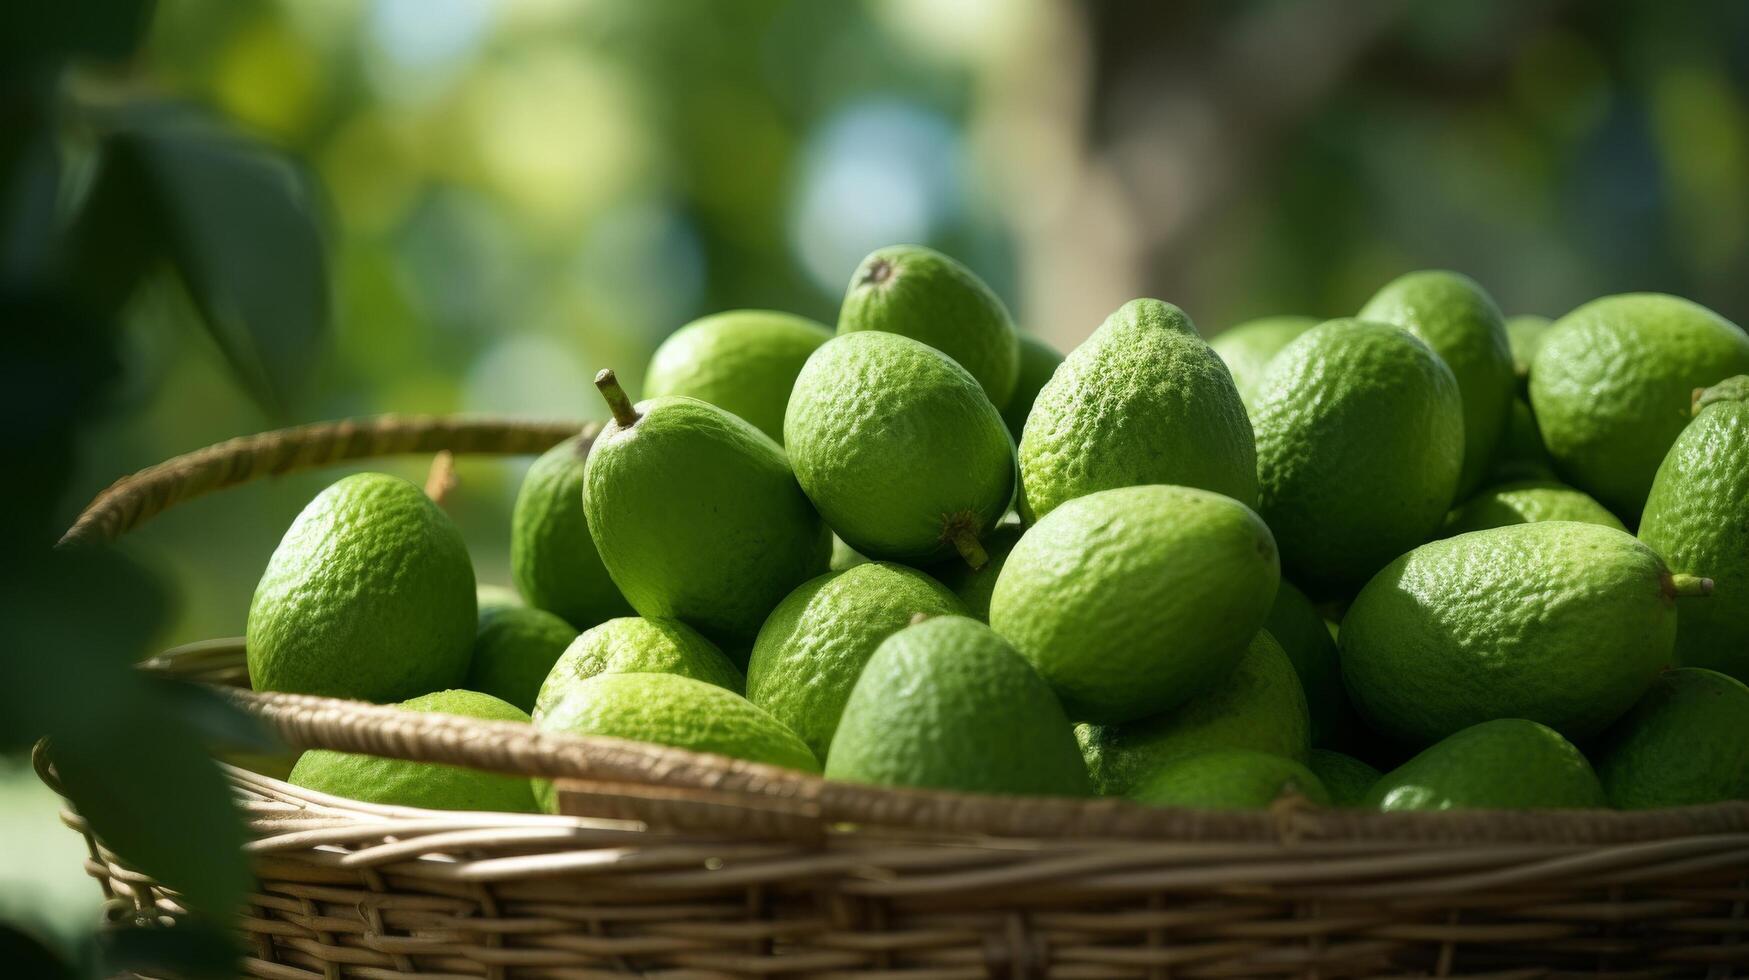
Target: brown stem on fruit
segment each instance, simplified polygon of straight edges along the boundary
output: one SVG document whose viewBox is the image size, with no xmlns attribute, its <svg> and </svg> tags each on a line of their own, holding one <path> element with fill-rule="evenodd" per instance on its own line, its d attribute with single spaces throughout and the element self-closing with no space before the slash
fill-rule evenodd
<svg viewBox="0 0 1749 980">
<path fill-rule="evenodd" d="M 453 454 L 448 450 L 442 450 L 435 455 L 430 466 L 424 488 L 425 495 L 440 507 L 444 507 L 447 497 L 457 486 L 459 482 L 456 474 Z"/>
<path fill-rule="evenodd" d="M 1702 387 L 1695 387 L 1691 393 L 1691 416 L 1698 415 L 1703 407 L 1702 399 L 1709 389 Z"/>
<path fill-rule="evenodd" d="M 932 617 L 929 613 L 919 611 L 914 613 L 909 620 L 909 626 L 915 626 L 921 624 Z"/>
<path fill-rule="evenodd" d="M 858 281 L 858 285 L 863 287 L 882 284 L 891 279 L 894 269 L 894 264 L 888 259 L 884 257 L 879 257 L 868 263 Z"/>
<path fill-rule="evenodd" d="M 603 369 L 595 376 L 595 384 L 611 411 L 615 422 L 623 429 L 634 425 L 641 417 L 617 380 L 615 373 L 612 369 Z"/>
<path fill-rule="evenodd" d="M 988 555 L 975 534 L 969 526 L 956 522 L 946 536 L 973 571 L 981 571 L 989 562 Z"/>
<path fill-rule="evenodd" d="M 1714 581 L 1710 578 L 1688 574 L 1671 574 L 1666 589 L 1671 598 L 1687 598 L 1709 596 L 1714 590 Z"/>
</svg>

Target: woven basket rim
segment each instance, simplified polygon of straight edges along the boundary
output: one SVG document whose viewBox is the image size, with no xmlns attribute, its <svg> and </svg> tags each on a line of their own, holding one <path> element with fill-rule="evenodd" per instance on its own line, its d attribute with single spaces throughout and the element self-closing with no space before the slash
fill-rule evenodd
<svg viewBox="0 0 1749 980">
<path fill-rule="evenodd" d="M 229 639 L 187 645 L 143 663 L 145 669 L 207 682 L 275 731 L 293 749 L 325 748 L 557 779 L 569 813 L 740 835 L 815 837 L 834 825 L 850 824 L 926 834 L 1043 838 L 1260 842 L 1379 841 L 1473 844 L 1521 842 L 1579 844 L 1648 842 L 1749 832 L 1749 800 L 1642 811 L 1589 810 L 1397 812 L 1321 809 L 1291 798 L 1269 811 L 1219 811 L 1154 808 L 1112 799 L 1025 798 L 865 786 L 728 758 L 618 739 L 558 735 L 515 724 L 405 711 L 356 701 L 241 689 L 236 685 L 243 656 L 239 640 Z M 93 499 L 63 538 L 63 547 L 112 541 L 169 508 L 208 493 L 272 476 L 363 459 L 410 453 L 536 454 L 571 436 L 599 431 L 592 423 L 444 416 L 388 415 L 311 424 L 233 439 L 179 456 L 119 480 Z M 271 779 L 277 791 L 295 799 L 305 791 Z"/>
</svg>

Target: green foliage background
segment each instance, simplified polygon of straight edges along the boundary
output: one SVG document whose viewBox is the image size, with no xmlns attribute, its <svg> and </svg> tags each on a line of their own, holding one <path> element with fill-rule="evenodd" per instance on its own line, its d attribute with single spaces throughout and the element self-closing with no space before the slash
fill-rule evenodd
<svg viewBox="0 0 1749 980">
<path fill-rule="evenodd" d="M 1749 4 L 1489 0 L 1465 5 L 1331 0 L 1167 4 L 1030 0 L 670 0 L 181 0 L 169 3 L 8 4 L 0 28 L 0 276 L 8 344 L 0 395 L 9 462 L 0 724 L 13 770 L 0 795 L 0 909 L 75 936 L 91 911 L 76 838 L 58 829 L 20 754 L 43 731 L 88 754 L 93 794 L 123 770 L 213 788 L 200 743 L 252 737 L 222 711 L 193 711 L 118 666 L 175 642 L 239 633 L 258 570 L 292 516 L 333 472 L 249 486 L 168 513 L 109 553 L 52 557 L 46 546 L 90 495 L 121 474 L 223 438 L 297 421 L 389 411 L 600 417 L 587 378 L 609 365 L 635 386 L 654 344 L 690 317 L 734 306 L 774 306 L 832 321 L 841 287 L 861 253 L 894 240 L 923 240 L 961 256 L 994 284 L 1025 324 L 1066 349 L 1127 298 L 1151 294 L 1183 305 L 1207 334 L 1254 314 L 1350 314 L 1382 281 L 1410 268 L 1448 265 L 1481 278 L 1509 311 L 1556 315 L 1597 294 L 1638 289 L 1679 291 L 1744 323 L 1749 307 Z M 464 461 L 455 509 L 484 582 L 506 582 L 508 512 L 520 465 Z M 216 901 L 239 886 L 235 864 L 163 857 L 208 872 Z M 203 850 L 230 832 L 215 809 Z M 422 460 L 387 466 L 417 477 Z"/>
</svg>

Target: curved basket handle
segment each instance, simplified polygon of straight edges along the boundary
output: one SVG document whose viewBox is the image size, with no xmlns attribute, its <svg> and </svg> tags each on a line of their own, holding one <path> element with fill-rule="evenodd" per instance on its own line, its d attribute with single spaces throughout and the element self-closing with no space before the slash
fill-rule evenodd
<svg viewBox="0 0 1749 980">
<path fill-rule="evenodd" d="M 261 478 L 329 466 L 346 460 L 447 450 L 459 454 L 525 455 L 541 452 L 574 434 L 598 431 L 598 424 L 573 421 L 528 421 L 494 418 L 386 415 L 311 424 L 234 439 L 170 459 L 117 481 L 92 500 L 61 540 L 61 546 L 113 540 L 169 508 L 194 497 Z"/>
</svg>

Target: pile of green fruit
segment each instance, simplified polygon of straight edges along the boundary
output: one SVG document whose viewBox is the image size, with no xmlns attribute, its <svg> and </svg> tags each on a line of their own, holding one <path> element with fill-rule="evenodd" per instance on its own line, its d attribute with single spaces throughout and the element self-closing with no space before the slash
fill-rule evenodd
<svg viewBox="0 0 1749 980">
<path fill-rule="evenodd" d="M 1414 272 L 1387 285 L 1351 319 L 1276 317 L 1239 325 L 1207 344 L 1182 310 L 1151 298 L 1126 303 L 1065 358 L 1017 332 L 1001 301 L 962 264 L 922 247 L 877 250 L 855 271 L 835 330 L 789 314 L 745 310 L 704 318 L 676 332 L 654 355 L 644 401 L 634 403 L 609 370 L 596 380 L 613 418 L 595 438 L 563 442 L 532 464 L 515 507 L 511 555 L 516 591 L 477 589 L 468 554 L 451 519 L 411 483 L 378 473 L 347 476 L 310 502 L 271 559 L 249 612 L 246 653 L 255 688 L 345 697 L 709 752 L 861 783 L 1005 794 L 1124 797 L 1154 805 L 1230 808 L 1277 802 L 1386 809 L 1653 807 L 1749 798 L 1749 335 L 1708 309 L 1668 295 L 1599 298 L 1556 321 L 1504 317 L 1478 284 L 1452 272 Z M 545 784 L 447 767 L 312 750 L 298 760 L 291 782 L 348 797 L 433 807 L 530 810 L 554 804 Z"/>
</svg>

